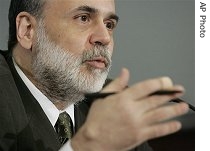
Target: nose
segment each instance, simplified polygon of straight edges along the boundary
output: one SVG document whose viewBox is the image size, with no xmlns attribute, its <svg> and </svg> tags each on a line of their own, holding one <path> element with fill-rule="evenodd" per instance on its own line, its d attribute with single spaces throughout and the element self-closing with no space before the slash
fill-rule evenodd
<svg viewBox="0 0 210 151">
<path fill-rule="evenodd" d="M 99 23 L 101 24 L 97 24 L 93 30 L 92 34 L 91 35 L 89 40 L 92 45 L 101 45 L 105 46 L 109 44 L 111 40 L 111 35 L 107 29 L 104 23 Z"/>
</svg>

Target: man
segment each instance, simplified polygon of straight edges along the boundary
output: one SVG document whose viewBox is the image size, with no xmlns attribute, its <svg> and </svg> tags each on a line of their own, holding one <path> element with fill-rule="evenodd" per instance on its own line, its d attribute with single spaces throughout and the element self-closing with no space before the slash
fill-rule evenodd
<svg viewBox="0 0 210 151">
<path fill-rule="evenodd" d="M 66 150 L 69 148 L 75 151 L 101 150 L 112 151 L 132 150 L 147 151 L 152 150 L 145 141 L 153 138 L 162 136 L 176 132 L 181 128 L 181 124 L 177 121 L 164 121 L 183 114 L 188 111 L 188 106 L 184 103 L 168 106 L 164 106 L 168 101 L 182 95 L 182 93 L 171 95 L 149 95 L 159 90 L 175 90 L 183 92 L 183 86 L 173 85 L 171 78 L 163 77 L 149 80 L 138 83 L 128 88 L 126 88 L 129 77 L 129 73 L 127 69 L 122 69 L 121 75 L 103 89 L 102 88 L 106 79 L 111 63 L 111 58 L 114 44 L 113 39 L 113 33 L 118 21 L 118 17 L 115 12 L 115 7 L 114 0 L 21 0 L 12 0 L 10 5 L 9 16 L 10 29 L 8 46 L 9 52 L 3 52 L 5 59 L 1 56 L 0 69 L 0 105 L 1 109 L 0 114 L 0 150 L 36 150 L 40 151 L 45 150 Z M 75 133 L 73 137 L 63 145 L 60 141 L 55 126 L 59 117 L 59 113 L 67 112 L 70 116 L 72 120 Z M 90 107 L 84 99 L 84 93 L 102 92 L 118 92 L 115 94 L 95 101 Z"/>
</svg>

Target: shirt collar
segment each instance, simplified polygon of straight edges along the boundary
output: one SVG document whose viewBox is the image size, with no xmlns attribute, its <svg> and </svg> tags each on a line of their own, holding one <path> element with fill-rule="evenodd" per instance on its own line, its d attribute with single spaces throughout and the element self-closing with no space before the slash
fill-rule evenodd
<svg viewBox="0 0 210 151">
<path fill-rule="evenodd" d="M 17 71 L 17 72 L 29 90 L 38 102 L 43 110 L 47 116 L 52 125 L 54 126 L 59 116 L 59 113 L 66 111 L 70 116 L 72 120 L 73 124 L 74 125 L 75 125 L 74 118 L 74 104 L 72 104 L 69 106 L 64 110 L 58 110 L 54 104 L 36 87 L 26 76 L 16 63 L 14 59 L 13 60 L 13 61 L 15 68 Z"/>
</svg>

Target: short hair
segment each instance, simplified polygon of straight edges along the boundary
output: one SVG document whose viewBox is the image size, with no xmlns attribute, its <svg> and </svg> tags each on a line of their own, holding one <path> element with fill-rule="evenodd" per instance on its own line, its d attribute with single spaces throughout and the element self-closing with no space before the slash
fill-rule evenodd
<svg viewBox="0 0 210 151">
<path fill-rule="evenodd" d="M 46 0 L 11 0 L 10 5 L 8 17 L 9 23 L 9 33 L 8 46 L 8 50 L 11 51 L 17 43 L 16 30 L 16 18 L 19 13 L 24 11 L 29 13 L 37 18 L 41 17 L 43 11 L 43 7 L 45 3 Z"/>
</svg>

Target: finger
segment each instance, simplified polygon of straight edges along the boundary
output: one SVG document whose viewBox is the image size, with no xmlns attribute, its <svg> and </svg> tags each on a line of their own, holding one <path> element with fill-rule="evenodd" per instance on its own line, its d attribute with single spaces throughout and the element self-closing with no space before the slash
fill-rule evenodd
<svg viewBox="0 0 210 151">
<path fill-rule="evenodd" d="M 118 77 L 104 88 L 101 92 L 105 92 L 103 93 L 110 92 L 118 92 L 122 90 L 128 85 L 129 75 L 129 71 L 125 68 L 124 67 L 121 71 L 121 73 L 119 77 Z"/>
<path fill-rule="evenodd" d="M 180 97 L 180 96 L 184 94 L 182 93 L 177 93 L 179 94 L 171 95 L 156 95 L 150 96 L 144 99 L 139 101 L 140 100 L 135 101 L 139 104 L 137 105 L 136 106 L 136 107 L 141 108 L 141 112 L 143 113 L 156 108 L 168 102 L 173 99 Z"/>
<path fill-rule="evenodd" d="M 160 123 L 149 127 L 145 129 L 144 130 L 141 134 L 144 136 L 145 136 L 146 140 L 147 140 L 163 136 L 171 134 L 176 132 L 180 130 L 181 128 L 181 123 L 178 121 L 169 121 L 171 122 Z"/>
<path fill-rule="evenodd" d="M 163 90 L 159 90 L 150 94 L 149 95 L 149 96 L 156 95 L 168 95 L 175 96 L 179 96 L 179 94 L 181 94 L 185 92 L 185 90 L 183 86 L 179 85 L 174 85 L 174 86 Z"/>
<path fill-rule="evenodd" d="M 145 116 L 143 117 L 146 123 L 147 122 L 149 124 L 154 124 L 158 122 L 162 122 L 173 118 L 184 114 L 188 112 L 189 110 L 189 108 L 187 104 L 185 103 L 178 103 L 180 104 L 175 104 L 171 105 L 163 106 L 153 110 L 148 111 L 150 112 L 145 113 Z"/>
<path fill-rule="evenodd" d="M 173 88 L 173 84 L 172 80 L 168 77 L 160 77 L 162 78 L 151 79 L 138 83 L 127 89 L 123 92 L 124 97 L 126 98 L 130 98 L 134 100 L 139 99 L 145 97 L 154 92 L 158 90 L 172 89 Z M 179 89 L 178 87 L 177 89 Z"/>
</svg>

